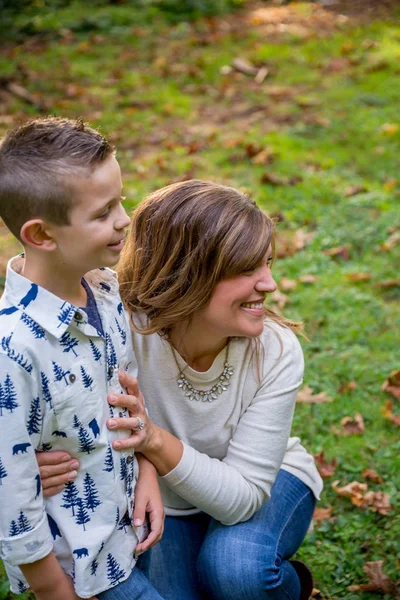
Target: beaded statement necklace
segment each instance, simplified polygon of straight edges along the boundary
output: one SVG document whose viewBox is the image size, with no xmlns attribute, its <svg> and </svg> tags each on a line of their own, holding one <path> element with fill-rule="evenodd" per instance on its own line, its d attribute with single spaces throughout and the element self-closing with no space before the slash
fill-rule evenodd
<svg viewBox="0 0 400 600">
<path fill-rule="evenodd" d="M 187 379 L 184 373 L 180 368 L 173 346 L 171 344 L 171 349 L 178 371 L 177 384 L 187 398 L 192 401 L 212 402 L 218 398 L 223 392 L 227 390 L 230 383 L 230 379 L 234 372 L 234 368 L 228 363 L 229 347 L 229 341 L 226 348 L 226 353 L 223 371 L 214 385 L 207 390 L 200 390 L 194 387 Z"/>
</svg>

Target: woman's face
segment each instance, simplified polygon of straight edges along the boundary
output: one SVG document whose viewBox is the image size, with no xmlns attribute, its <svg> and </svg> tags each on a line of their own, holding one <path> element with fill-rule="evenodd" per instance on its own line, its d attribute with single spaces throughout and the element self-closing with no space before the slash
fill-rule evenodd
<svg viewBox="0 0 400 600">
<path fill-rule="evenodd" d="M 264 310 L 263 304 L 267 293 L 274 292 L 278 288 L 271 272 L 272 250 L 270 246 L 263 261 L 254 271 L 245 273 L 220 281 L 216 286 L 210 301 L 207 306 L 197 314 L 203 326 L 219 337 L 257 337 L 263 332 Z"/>
</svg>

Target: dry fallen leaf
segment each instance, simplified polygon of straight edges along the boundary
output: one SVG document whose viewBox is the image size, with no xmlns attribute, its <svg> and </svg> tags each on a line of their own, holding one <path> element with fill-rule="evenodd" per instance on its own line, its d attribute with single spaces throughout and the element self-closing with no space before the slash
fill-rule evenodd
<svg viewBox="0 0 400 600">
<path fill-rule="evenodd" d="M 388 288 L 396 287 L 400 286 L 400 279 L 390 279 L 392 280 L 387 280 L 374 284 L 374 286 L 373 287 L 385 289 Z"/>
<path fill-rule="evenodd" d="M 281 289 L 284 291 L 290 291 L 296 288 L 298 283 L 294 280 L 282 277 L 279 283 L 280 290 Z"/>
<path fill-rule="evenodd" d="M 397 232 L 392 233 L 388 239 L 380 245 L 380 248 L 385 251 L 388 251 L 395 247 L 400 241 L 400 232 L 396 231 Z"/>
<path fill-rule="evenodd" d="M 306 385 L 298 392 L 296 402 L 299 403 L 309 403 L 316 404 L 330 402 L 332 401 L 332 398 L 326 395 L 324 391 L 317 394 L 313 394 L 313 391 L 311 387 Z"/>
<path fill-rule="evenodd" d="M 278 290 L 276 290 L 271 294 L 269 296 L 269 300 L 273 303 L 277 304 L 278 308 L 282 310 L 290 300 L 288 296 Z"/>
<path fill-rule="evenodd" d="M 339 436 L 348 435 L 355 435 L 364 433 L 365 429 L 364 421 L 362 416 L 360 413 L 356 413 L 355 417 L 346 416 L 340 421 L 341 429 L 339 430 L 334 429 L 336 428 L 332 428 L 332 432 Z"/>
<path fill-rule="evenodd" d="M 385 392 L 390 394 L 398 400 L 400 401 L 400 369 L 391 372 L 387 380 L 383 384 L 381 388 Z"/>
<path fill-rule="evenodd" d="M 235 58 L 232 62 L 232 66 L 235 70 L 244 74 L 249 75 L 256 76 L 258 73 L 259 69 L 253 65 L 248 61 L 245 59 L 238 57 L 239 58 Z"/>
<path fill-rule="evenodd" d="M 306 247 L 310 243 L 314 236 L 314 232 L 306 232 L 305 230 L 300 228 L 294 232 L 277 230 L 275 237 L 276 245 L 276 254 L 278 258 L 284 258 L 295 254 Z"/>
<path fill-rule="evenodd" d="M 357 481 L 352 482 L 342 487 L 338 487 L 339 480 L 332 483 L 332 487 L 338 495 L 350 498 L 352 504 L 363 509 L 368 508 L 374 512 L 378 512 L 379 514 L 386 515 L 390 512 L 391 508 L 389 495 L 380 491 L 376 492 L 368 491 L 368 485 Z"/>
<path fill-rule="evenodd" d="M 393 179 L 389 179 L 385 182 L 383 187 L 385 192 L 389 193 L 398 186 L 398 182 L 397 180 L 392 178 Z"/>
<path fill-rule="evenodd" d="M 348 273 L 347 272 L 346 277 L 349 281 L 354 282 L 367 281 L 371 279 L 372 275 L 368 273 L 354 272 L 356 273 Z"/>
<path fill-rule="evenodd" d="M 337 257 L 342 259 L 347 262 L 350 258 L 350 252 L 348 247 L 346 246 L 338 246 L 340 247 L 335 247 L 327 249 L 323 251 L 325 255 L 335 258 Z"/>
<path fill-rule="evenodd" d="M 308 284 L 312 284 L 316 282 L 317 281 L 317 277 L 311 274 L 304 274 L 299 278 L 299 282 L 301 283 Z"/>
<path fill-rule="evenodd" d="M 384 560 L 380 560 L 378 561 L 372 561 L 364 564 L 363 568 L 369 580 L 367 584 L 352 585 L 347 588 L 349 591 L 354 592 L 362 591 L 379 592 L 385 594 L 391 594 L 395 592 L 396 586 L 394 582 L 384 573 L 382 568 Z"/>
<path fill-rule="evenodd" d="M 357 388 L 357 383 L 354 381 L 350 381 L 352 382 L 347 382 L 343 384 L 338 388 L 338 392 L 341 393 L 347 392 L 351 392 L 355 389 Z"/>
<path fill-rule="evenodd" d="M 334 474 L 337 465 L 337 461 L 334 457 L 330 463 L 325 461 L 324 450 L 318 454 L 314 455 L 315 460 L 318 471 L 322 478 L 326 478 L 330 477 Z"/>
<path fill-rule="evenodd" d="M 393 402 L 391 401 L 386 401 L 385 407 L 382 407 L 381 411 L 383 415 L 385 418 L 393 423 L 393 425 L 397 427 L 400 426 L 400 414 L 394 414 L 393 411 Z"/>
<path fill-rule="evenodd" d="M 271 164 L 275 159 L 277 155 L 277 154 L 267 148 L 264 148 L 253 156 L 251 160 L 253 164 L 257 164 L 264 165 Z"/>
<path fill-rule="evenodd" d="M 312 519 L 318 523 L 322 522 L 323 521 L 331 519 L 333 507 L 324 508 L 320 507 L 316 507 L 314 511 Z"/>
<path fill-rule="evenodd" d="M 364 469 L 362 472 L 362 476 L 364 479 L 368 479 L 377 484 L 383 483 L 383 479 L 381 477 L 375 470 L 371 469 Z"/>
<path fill-rule="evenodd" d="M 366 187 L 362 185 L 352 185 L 347 188 L 344 192 L 344 196 L 347 197 L 351 197 L 358 194 L 367 192 L 368 191 Z"/>
<path fill-rule="evenodd" d="M 385 123 L 380 127 L 380 131 L 385 134 L 388 135 L 393 135 L 397 133 L 399 128 L 400 127 L 396 124 L 390 123 Z"/>
</svg>

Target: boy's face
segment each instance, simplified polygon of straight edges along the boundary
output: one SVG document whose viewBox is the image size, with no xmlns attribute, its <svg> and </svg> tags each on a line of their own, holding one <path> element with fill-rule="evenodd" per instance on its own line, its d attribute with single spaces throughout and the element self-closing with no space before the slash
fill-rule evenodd
<svg viewBox="0 0 400 600">
<path fill-rule="evenodd" d="M 125 235 L 124 231 L 130 221 L 121 203 L 122 184 L 120 167 L 115 157 L 112 155 L 86 176 L 78 175 L 73 185 L 76 198 L 69 215 L 70 225 L 51 226 L 54 239 L 57 245 L 57 253 L 60 260 L 60 268 L 65 268 L 72 274 L 79 276 L 95 268 L 115 265 L 122 249 Z"/>
</svg>

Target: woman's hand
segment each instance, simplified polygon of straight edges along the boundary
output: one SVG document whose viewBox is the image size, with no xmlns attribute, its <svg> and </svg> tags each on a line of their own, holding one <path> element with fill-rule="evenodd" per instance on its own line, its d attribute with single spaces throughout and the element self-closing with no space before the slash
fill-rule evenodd
<svg viewBox="0 0 400 600">
<path fill-rule="evenodd" d="M 129 411 L 130 417 L 114 418 L 107 419 L 107 427 L 112 430 L 130 430 L 133 434 L 128 438 L 116 440 L 112 444 L 114 449 L 120 450 L 125 449 L 133 449 L 144 454 L 158 449 L 158 436 L 159 428 L 152 423 L 145 410 L 143 397 L 138 386 L 137 380 L 123 372 L 119 370 L 119 379 L 122 386 L 127 392 L 127 394 L 109 394 L 107 398 L 110 405 L 115 406 L 124 407 Z M 139 430 L 138 425 L 142 422 L 144 425 L 143 429 Z"/>
<path fill-rule="evenodd" d="M 164 508 L 159 488 L 156 471 L 153 465 L 142 455 L 138 454 L 137 459 L 139 463 L 139 478 L 135 488 L 135 507 L 133 517 L 133 523 L 134 527 L 140 527 L 145 523 L 146 515 L 149 521 L 150 529 L 149 536 L 136 546 L 136 554 L 139 555 L 154 545 L 161 539 L 164 528 Z"/>
<path fill-rule="evenodd" d="M 49 497 L 55 495 L 63 491 L 65 484 L 72 480 L 76 479 L 78 470 L 80 465 L 78 460 L 72 457 L 64 451 L 52 451 L 48 452 L 36 452 L 36 456 L 39 467 L 39 471 L 42 485 L 43 497 Z"/>
</svg>

